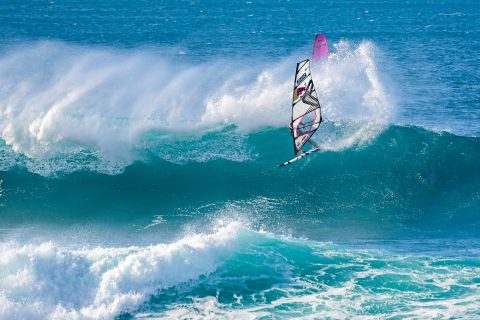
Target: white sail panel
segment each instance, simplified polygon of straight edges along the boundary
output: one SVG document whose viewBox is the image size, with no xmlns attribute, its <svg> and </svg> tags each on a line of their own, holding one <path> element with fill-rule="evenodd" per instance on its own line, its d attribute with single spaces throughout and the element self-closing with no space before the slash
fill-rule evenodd
<svg viewBox="0 0 480 320">
<path fill-rule="evenodd" d="M 310 71 L 310 64 L 308 59 L 297 63 L 293 93 L 292 110 L 292 118 L 290 126 L 294 142 L 294 149 L 296 155 L 304 144 L 308 141 L 318 128 L 322 120 L 320 107 Z"/>
</svg>

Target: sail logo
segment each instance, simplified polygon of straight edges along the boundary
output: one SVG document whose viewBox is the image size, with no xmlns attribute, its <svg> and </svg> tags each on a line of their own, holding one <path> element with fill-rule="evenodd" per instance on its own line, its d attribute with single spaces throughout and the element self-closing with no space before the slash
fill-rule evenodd
<svg viewBox="0 0 480 320">
<path fill-rule="evenodd" d="M 295 101 L 300 97 L 301 97 L 304 92 L 305 92 L 306 88 L 304 87 L 298 87 L 294 92 L 294 101 Z"/>
<path fill-rule="evenodd" d="M 303 81 L 304 81 L 307 76 L 306 73 L 302 73 L 304 74 L 297 80 L 296 84 L 297 86 Z"/>
</svg>

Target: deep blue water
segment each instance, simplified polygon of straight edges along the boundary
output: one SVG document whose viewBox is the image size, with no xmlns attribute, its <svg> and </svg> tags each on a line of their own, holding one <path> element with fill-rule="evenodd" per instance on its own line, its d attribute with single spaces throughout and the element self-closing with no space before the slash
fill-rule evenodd
<svg viewBox="0 0 480 320">
<path fill-rule="evenodd" d="M 27 1 L 5 1 L 0 4 L 0 319 L 85 319 L 190 318 L 276 319 L 291 318 L 442 319 L 479 317 L 480 281 L 480 164 L 480 8 L 476 1 L 248 1 Z M 294 156 L 288 129 L 295 62 L 309 57 L 315 33 L 326 33 L 331 56 L 311 68 L 325 120 L 314 138 L 325 150 L 280 170 L 276 166 Z"/>
</svg>

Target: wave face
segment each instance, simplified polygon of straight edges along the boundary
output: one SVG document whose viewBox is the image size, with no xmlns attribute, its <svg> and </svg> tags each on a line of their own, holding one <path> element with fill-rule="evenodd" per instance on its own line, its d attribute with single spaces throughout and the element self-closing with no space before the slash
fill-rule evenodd
<svg viewBox="0 0 480 320">
<path fill-rule="evenodd" d="M 227 211 L 254 219 L 258 225 L 273 228 L 291 228 L 295 233 L 318 239 L 346 238 L 385 238 L 478 236 L 478 222 L 480 169 L 476 160 L 480 155 L 480 142 L 478 138 L 460 137 L 445 133 L 436 133 L 415 127 L 390 126 L 371 142 L 344 149 L 331 149 L 285 168 L 275 167 L 290 156 L 291 140 L 287 129 L 269 129 L 245 135 L 239 135 L 234 128 L 182 140 L 168 140 L 145 151 L 144 159 L 129 166 L 119 175 L 107 175 L 93 171 L 76 172 L 56 177 L 42 177 L 20 167 L 2 173 L 2 196 L 4 207 L 3 222 L 13 225 L 35 222 L 48 223 L 59 219 L 69 223 L 82 222 L 94 219 L 111 221 L 118 224 L 135 222 L 146 226 L 158 215 L 181 224 Z M 323 136 L 323 131 L 342 134 L 342 125 L 327 122 L 320 130 L 319 137 Z M 79 162 L 87 168 L 89 159 L 79 158 Z M 328 146 L 328 141 L 318 140 Z"/>
</svg>

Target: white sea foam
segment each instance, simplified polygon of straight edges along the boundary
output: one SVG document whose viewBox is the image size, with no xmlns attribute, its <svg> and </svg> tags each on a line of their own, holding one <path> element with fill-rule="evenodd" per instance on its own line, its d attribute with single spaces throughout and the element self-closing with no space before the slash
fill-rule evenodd
<svg viewBox="0 0 480 320">
<path fill-rule="evenodd" d="M 185 237 L 171 244 L 162 244 L 145 247 L 101 248 L 74 250 L 60 247 L 50 242 L 34 245 L 16 245 L 12 243 L 4 243 L 0 245 L 0 319 L 111 319 L 123 311 L 135 309 L 149 296 L 159 289 L 171 287 L 181 283 L 196 279 L 200 276 L 214 271 L 238 247 L 238 234 L 242 230 L 239 224 L 233 222 L 220 227 L 213 234 L 199 234 Z"/>
<path fill-rule="evenodd" d="M 373 250 L 346 250 L 342 248 L 313 244 L 318 250 L 317 254 L 331 258 L 320 263 L 309 273 L 305 267 L 298 271 L 302 276 L 293 277 L 289 276 L 284 277 L 284 283 L 246 296 L 235 295 L 235 302 L 222 303 L 217 296 L 194 298 L 190 303 L 174 302 L 164 311 L 147 315 L 161 319 L 176 319 L 180 318 L 197 319 L 257 319 L 262 317 L 312 319 L 326 318 L 343 319 L 382 319 L 390 317 L 406 319 L 433 318 L 445 319 L 456 318 L 474 319 L 478 317 L 478 300 L 480 296 L 479 288 L 476 282 L 478 267 L 460 267 L 450 260 L 449 266 L 443 266 L 441 258 L 384 256 L 384 253 Z M 428 261 L 439 264 L 432 267 L 427 263 L 421 267 L 420 261 Z M 295 240 L 283 239 L 291 246 L 299 243 Z M 273 269 L 272 273 L 276 272 L 288 266 Z M 284 261 L 292 261 L 287 258 L 283 254 Z M 306 261 L 302 255 L 302 267 Z M 329 256 L 326 250 L 332 249 Z"/>
<path fill-rule="evenodd" d="M 56 158 L 63 154 L 75 154 L 87 158 L 93 156 L 104 164 L 99 167 L 122 167 L 139 158 L 136 148 L 146 133 L 153 131 L 175 134 L 206 132 L 222 125 L 235 125 L 241 133 L 266 127 L 286 127 L 289 122 L 292 76 L 296 60 L 292 57 L 262 65 L 248 61 L 218 61 L 195 64 L 178 62 L 155 53 L 136 50 L 119 50 L 74 46 L 56 42 L 38 42 L 12 48 L 0 53 L 0 138 L 14 151 L 33 159 Z M 335 49 L 327 60 L 313 68 L 315 82 L 318 88 L 325 118 L 335 123 L 347 123 L 339 138 L 337 127 L 333 127 L 324 132 L 325 146 L 331 149 L 345 148 L 359 142 L 368 141 L 382 130 L 378 123 L 388 123 L 396 107 L 390 91 L 382 78 L 377 51 L 373 43 L 365 41 L 357 45 L 342 41 L 334 45 Z M 248 155 L 235 153 L 231 159 L 249 159 Z"/>
</svg>

